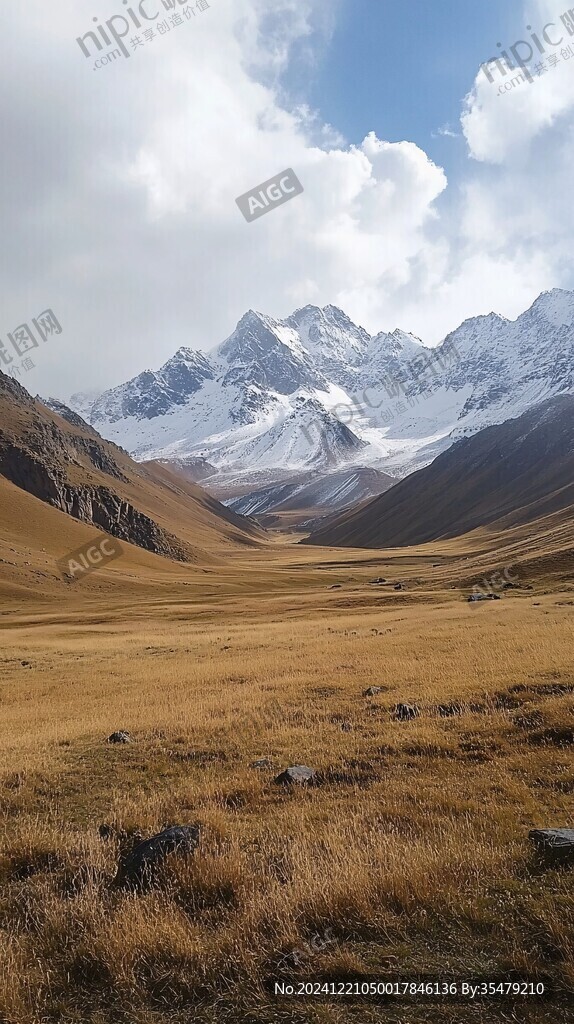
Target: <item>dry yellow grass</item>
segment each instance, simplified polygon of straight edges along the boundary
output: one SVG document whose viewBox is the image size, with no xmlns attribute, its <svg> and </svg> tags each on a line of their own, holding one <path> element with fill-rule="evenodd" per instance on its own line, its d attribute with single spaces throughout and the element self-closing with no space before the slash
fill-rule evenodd
<svg viewBox="0 0 574 1024">
<path fill-rule="evenodd" d="M 0 620 L 0 850 L 0 1018 L 9 1024 L 230 1022 L 316 1024 L 519 1021 L 567 1021 L 574 976 L 572 873 L 536 867 L 527 837 L 530 826 L 572 826 L 574 724 L 573 593 L 564 580 L 557 587 L 553 574 L 568 556 L 550 553 L 546 577 L 531 576 L 534 591 L 516 590 L 499 602 L 469 607 L 453 585 L 509 563 L 483 538 L 399 552 L 333 552 L 279 545 L 228 555 L 224 570 L 205 579 L 176 565 L 161 577 L 158 559 L 120 560 L 47 606 L 9 588 Z M 269 979 L 362 974 L 551 978 L 557 994 L 550 1003 L 472 1005 L 321 1003 L 271 999 L 264 986 Z M 192 861 L 169 860 L 157 888 L 140 895 L 117 892 L 111 884 L 121 850 L 136 829 L 149 835 L 168 823 L 202 824 L 202 846 Z M 265 756 L 278 766 L 306 763 L 322 773 L 318 788 L 285 792 L 272 784 L 275 772 L 250 767 Z M 417 702 L 420 718 L 396 723 L 390 711 L 400 701 Z M 367 580 L 380 574 L 406 582 L 405 593 L 371 588 Z M 535 556 L 518 533 L 507 540 L 526 566 Z M 104 739 L 117 728 L 131 731 L 132 745 L 112 747 Z M 120 838 L 100 840 L 98 825 L 113 825 Z M 460 713 L 443 719 L 437 705 L 460 704 Z M 373 700 L 362 695 L 371 684 L 384 688 Z"/>
</svg>

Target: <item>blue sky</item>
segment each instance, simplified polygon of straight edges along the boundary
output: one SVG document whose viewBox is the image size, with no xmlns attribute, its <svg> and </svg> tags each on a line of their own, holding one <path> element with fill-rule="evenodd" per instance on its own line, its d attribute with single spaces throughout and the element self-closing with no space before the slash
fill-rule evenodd
<svg viewBox="0 0 574 1024">
<path fill-rule="evenodd" d="M 448 121 L 458 130 L 463 97 L 470 91 L 478 66 L 497 52 L 496 44 L 510 45 L 524 35 L 523 0 L 434 0 L 342 0 L 332 40 L 319 59 L 313 76 L 306 86 L 306 101 L 351 142 L 359 142 L 373 129 L 379 138 L 395 142 L 406 140 L 415 142 L 434 159 L 446 165 L 453 155 L 452 140 L 432 137 Z"/>
</svg>

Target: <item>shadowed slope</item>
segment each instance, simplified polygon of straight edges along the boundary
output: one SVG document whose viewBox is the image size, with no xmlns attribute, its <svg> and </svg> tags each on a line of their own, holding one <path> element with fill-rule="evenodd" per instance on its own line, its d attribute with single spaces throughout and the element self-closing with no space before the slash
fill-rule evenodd
<svg viewBox="0 0 574 1024">
<path fill-rule="evenodd" d="M 496 523 L 500 528 L 527 523 L 555 512 L 569 509 L 574 503 L 574 396 L 560 396 L 542 404 L 515 420 L 482 431 L 473 437 L 462 441 L 436 459 L 432 465 L 402 481 L 385 494 L 341 516 L 324 529 L 320 529 L 302 543 L 338 546 L 371 547 L 405 546 L 463 534 L 478 527 Z"/>
</svg>

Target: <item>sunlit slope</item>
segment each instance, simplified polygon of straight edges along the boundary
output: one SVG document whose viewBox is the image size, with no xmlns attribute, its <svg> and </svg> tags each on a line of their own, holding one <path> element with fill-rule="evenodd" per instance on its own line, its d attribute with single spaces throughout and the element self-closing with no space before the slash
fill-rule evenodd
<svg viewBox="0 0 574 1024">
<path fill-rule="evenodd" d="M 35 497 L 83 522 L 92 523 L 122 539 L 157 553 L 192 562 L 201 559 L 203 551 L 211 553 L 237 543 L 259 543 L 265 535 L 254 523 L 231 512 L 195 485 L 158 465 L 139 466 L 121 449 L 103 439 L 76 415 L 62 408 L 65 418 L 34 399 L 15 381 L 0 373 L 0 475 Z"/>
</svg>

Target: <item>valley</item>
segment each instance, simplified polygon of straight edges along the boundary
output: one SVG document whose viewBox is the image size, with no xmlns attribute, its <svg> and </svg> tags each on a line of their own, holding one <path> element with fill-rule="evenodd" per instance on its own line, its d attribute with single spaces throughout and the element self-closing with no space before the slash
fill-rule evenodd
<svg viewBox="0 0 574 1024">
<path fill-rule="evenodd" d="M 55 576 L 38 592 L 35 573 L 59 539 L 45 524 L 62 516 L 7 483 L 2 498 L 34 503 L 48 515 L 36 520 L 36 541 L 12 503 L 9 536 L 0 553 L 18 579 L 0 578 L 0 745 L 2 957 L 7 969 L 0 990 L 0 1009 L 6 1021 L 182 1022 L 260 1021 L 379 1022 L 381 1010 L 374 1003 L 275 999 L 269 985 L 309 978 L 482 977 L 545 978 L 552 998 L 524 1003 L 441 1003 L 441 1019 L 472 1022 L 565 1020 L 573 973 L 570 876 L 559 870 L 539 870 L 528 835 L 530 828 L 568 825 L 574 782 L 571 747 L 574 724 L 572 529 L 550 520 L 543 543 L 522 526 L 498 535 L 486 530 L 416 548 L 362 551 L 299 546 L 278 536 L 246 549 L 211 546 L 212 565 L 184 565 L 126 546 L 124 556 L 71 587 Z M 157 886 L 142 894 L 119 893 L 112 883 L 122 848 L 169 825 L 190 823 L 202 827 L 201 849 L 191 860 L 168 859 Z M 469 606 L 466 594 L 506 564 L 520 584 L 495 604 Z M 432 1020 L 440 1007 L 419 1000 L 385 1004 L 385 1020 L 417 1022 Z M 289 764 L 307 764 L 318 773 L 318 786 L 283 790 L 273 780 Z M 418 708 L 415 721 L 396 721 L 393 709 L 403 701 Z M 130 744 L 111 746 L 106 738 L 120 728 L 130 732 Z"/>
<path fill-rule="evenodd" d="M 6 969 L 0 982 L 0 1019 L 7 1024 L 182 1024 L 366 1024 L 444 1021 L 448 1024 L 567 1020 L 574 981 L 572 871 L 536 848 L 531 830 L 571 828 L 574 785 L 574 568 L 572 399 L 567 386 L 519 414 L 454 441 L 425 467 L 401 479 L 340 456 L 348 428 L 334 420 L 323 439 L 329 458 L 302 469 L 283 464 L 283 480 L 269 484 L 269 470 L 216 472 L 213 449 L 187 458 L 136 459 L 62 402 L 43 403 L 0 373 L 0 953 Z M 545 996 L 477 999 L 432 994 L 433 986 L 502 981 L 544 987 Z M 422 984 L 417 996 L 347 999 L 315 994 L 304 985 L 374 982 L 379 985 Z M 156 843 L 168 843 L 157 864 L 130 881 L 130 864 Z M 71 552 L 86 552 L 78 578 L 65 570 Z M 113 538 L 113 558 L 96 557 L 104 539 Z M 303 986 L 300 998 L 281 994 L 288 985 Z M 365 442 L 355 437 L 351 447 L 364 456 Z"/>
</svg>

